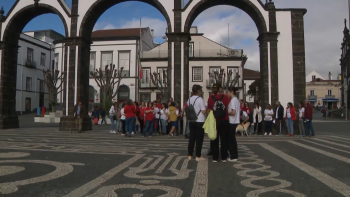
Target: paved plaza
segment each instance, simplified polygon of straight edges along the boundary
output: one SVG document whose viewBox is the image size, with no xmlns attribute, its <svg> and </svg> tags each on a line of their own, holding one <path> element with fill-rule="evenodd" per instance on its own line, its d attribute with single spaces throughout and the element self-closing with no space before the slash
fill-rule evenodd
<svg viewBox="0 0 350 197">
<path fill-rule="evenodd" d="M 45 125 L 11 130 L 1 130 L 0 135 L 0 196 L 33 197 L 68 197 L 131 196 L 135 197 L 176 196 L 213 197 L 250 196 L 281 197 L 285 196 L 312 197 L 327 196 L 331 197 L 344 196 L 350 196 L 350 133 L 349 129 L 350 123 L 334 120 L 319 121 L 314 124 L 317 138 L 304 138 L 280 136 L 262 136 L 238 137 L 239 151 L 239 161 L 235 163 L 212 163 L 211 158 L 199 162 L 187 159 L 187 141 L 183 137 L 173 138 L 158 136 L 151 138 L 144 138 L 139 135 L 129 138 L 114 134 L 110 134 L 107 126 L 95 126 L 93 131 L 82 133 L 59 132 L 57 127 Z M 209 147 L 209 141 L 206 137 L 202 153 L 206 153 Z"/>
</svg>

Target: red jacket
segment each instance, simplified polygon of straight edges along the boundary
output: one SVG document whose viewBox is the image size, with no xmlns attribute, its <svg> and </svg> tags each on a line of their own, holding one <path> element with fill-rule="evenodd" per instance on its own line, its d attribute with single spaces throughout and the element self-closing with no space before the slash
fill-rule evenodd
<svg viewBox="0 0 350 197">
<path fill-rule="evenodd" d="M 307 120 L 313 117 L 313 109 L 310 103 L 309 103 L 305 105 L 305 111 L 304 114 L 306 120 L 307 118 Z"/>
<path fill-rule="evenodd" d="M 136 110 L 134 105 L 126 105 L 124 108 L 124 114 L 126 114 L 125 117 L 128 118 L 135 117 L 135 114 Z"/>
<path fill-rule="evenodd" d="M 291 107 L 290 109 L 291 119 L 293 120 L 297 120 L 296 114 L 295 107 Z M 287 106 L 286 111 L 285 119 L 287 119 L 287 112 L 289 108 Z"/>
</svg>

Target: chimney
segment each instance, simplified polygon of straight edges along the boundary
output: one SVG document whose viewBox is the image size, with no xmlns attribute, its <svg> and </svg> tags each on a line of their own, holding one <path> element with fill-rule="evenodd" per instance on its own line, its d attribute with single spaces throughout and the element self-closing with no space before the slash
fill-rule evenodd
<svg viewBox="0 0 350 197">
<path fill-rule="evenodd" d="M 332 75 L 330 71 L 328 75 L 329 76 L 329 80 L 332 80 Z"/>
<path fill-rule="evenodd" d="M 153 40 L 154 38 L 154 29 L 151 29 L 151 34 Z"/>
</svg>

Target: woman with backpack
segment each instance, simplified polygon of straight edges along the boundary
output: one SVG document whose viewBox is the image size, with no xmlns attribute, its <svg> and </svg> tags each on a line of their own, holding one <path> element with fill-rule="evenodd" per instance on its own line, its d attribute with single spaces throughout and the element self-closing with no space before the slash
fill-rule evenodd
<svg viewBox="0 0 350 197">
<path fill-rule="evenodd" d="M 297 120 L 296 116 L 296 112 L 295 108 L 291 102 L 290 101 L 287 105 L 285 118 L 288 132 L 288 136 L 293 136 L 294 134 L 294 121 Z"/>
<path fill-rule="evenodd" d="M 204 137 L 204 131 L 203 126 L 206 118 L 205 115 L 206 111 L 206 107 L 203 99 L 200 97 L 202 93 L 202 87 L 199 85 L 193 85 L 192 90 L 193 96 L 189 99 L 187 103 L 187 107 L 185 109 L 186 117 L 189 122 L 189 126 L 191 131 L 189 135 L 188 152 L 188 159 L 191 160 L 193 156 L 194 147 L 196 146 L 195 152 L 196 156 L 196 161 L 199 161 L 203 160 L 201 154 Z"/>
</svg>

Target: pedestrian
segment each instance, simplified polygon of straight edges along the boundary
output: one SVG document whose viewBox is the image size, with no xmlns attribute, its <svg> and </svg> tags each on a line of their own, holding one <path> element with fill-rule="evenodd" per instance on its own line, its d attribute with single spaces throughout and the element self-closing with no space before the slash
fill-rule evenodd
<svg viewBox="0 0 350 197">
<path fill-rule="evenodd" d="M 88 113 L 88 116 L 92 119 L 93 118 L 92 111 L 91 109 Z"/>
<path fill-rule="evenodd" d="M 179 134 L 183 134 L 182 127 L 183 122 L 182 117 L 183 113 L 180 105 L 179 103 L 181 102 L 175 102 L 178 112 L 177 124 L 177 128 L 176 133 L 177 131 L 177 137 Z"/>
<path fill-rule="evenodd" d="M 237 133 L 239 131 L 243 137 L 245 133 L 246 136 L 248 136 L 248 135 L 247 131 L 250 126 L 249 117 L 247 113 L 248 112 L 242 111 L 240 111 L 240 123 L 237 127 L 236 129 Z"/>
<path fill-rule="evenodd" d="M 315 137 L 315 134 L 314 129 L 312 124 L 313 114 L 313 110 L 311 104 L 310 105 L 309 100 L 305 100 L 306 105 L 305 106 L 305 114 L 304 112 L 305 118 L 305 135 L 311 137 Z M 311 135 L 310 133 L 311 131 Z"/>
<path fill-rule="evenodd" d="M 245 111 L 247 114 L 249 119 L 248 122 L 250 123 L 247 129 L 249 130 L 247 131 L 250 136 L 251 134 L 251 125 L 253 122 L 253 111 L 251 107 L 250 107 L 248 102 L 243 103 L 245 104 Z"/>
<path fill-rule="evenodd" d="M 227 96 L 231 98 L 231 100 L 228 107 L 230 128 L 228 132 L 228 149 L 230 154 L 230 158 L 227 160 L 230 162 L 236 162 L 238 158 L 238 147 L 236 139 L 236 129 L 240 122 L 240 103 L 236 95 L 237 90 L 233 87 L 229 87 L 227 92 Z"/>
<path fill-rule="evenodd" d="M 117 108 L 117 103 L 114 103 L 111 107 L 109 111 L 109 117 L 111 124 L 110 129 L 110 133 L 116 133 L 117 127 L 115 130 L 114 125 L 115 127 L 114 123 L 114 120 L 116 120 L 117 113 L 116 106 Z M 117 124 L 116 126 L 118 126 L 118 121 Z"/>
<path fill-rule="evenodd" d="M 169 107 L 170 107 L 172 102 L 169 101 L 167 105 L 168 105 L 168 110 L 167 108 L 168 112 L 167 115 L 168 113 L 167 126 L 167 134 L 169 134 L 171 130 L 172 126 L 170 123 L 169 118 L 170 118 L 169 114 L 170 116 L 169 111 Z"/>
<path fill-rule="evenodd" d="M 240 107 L 241 111 L 246 111 L 245 104 L 244 105 L 244 100 L 242 99 L 239 100 L 240 104 Z"/>
<path fill-rule="evenodd" d="M 268 104 L 264 112 L 264 117 L 265 131 L 264 135 L 269 135 L 271 136 L 272 134 L 272 129 L 273 119 L 274 113 L 271 105 L 269 104 Z M 269 130 L 269 134 L 268 133 Z"/>
<path fill-rule="evenodd" d="M 175 132 L 175 136 L 178 136 L 176 134 L 177 125 L 178 125 L 177 119 L 178 121 L 178 115 L 179 115 L 178 111 L 176 107 L 176 103 L 174 102 L 173 101 L 168 109 L 169 111 L 169 120 L 171 127 L 171 129 L 169 133 L 169 137 L 170 137 L 174 136 L 173 132 L 174 133 Z"/>
<path fill-rule="evenodd" d="M 206 108 L 204 100 L 201 98 L 202 90 L 202 86 L 198 85 L 194 84 L 196 85 L 193 85 L 192 90 L 193 95 L 187 102 L 188 107 L 189 105 L 193 106 L 193 113 L 197 115 L 197 120 L 193 120 L 189 122 L 189 126 L 192 132 L 191 132 L 189 136 L 188 151 L 188 159 L 191 160 L 193 156 L 194 147 L 196 147 L 195 149 L 196 161 L 202 161 L 203 159 L 201 154 L 204 137 L 204 131 L 203 126 L 206 118 L 205 116 L 206 112 Z"/>
<path fill-rule="evenodd" d="M 105 124 L 107 124 L 106 120 L 105 116 L 106 118 L 106 112 L 104 108 L 102 108 L 101 111 L 101 123 L 102 125 L 104 121 Z"/>
<path fill-rule="evenodd" d="M 145 111 L 146 107 L 145 102 L 141 102 L 141 106 L 139 108 L 140 114 L 139 112 L 138 118 L 140 126 L 140 133 L 142 133 L 144 128 L 145 122 L 144 123 L 145 119 L 144 120 L 145 116 Z"/>
<path fill-rule="evenodd" d="M 254 107 L 253 119 L 254 123 L 254 134 L 261 135 L 262 125 L 262 114 L 261 110 L 262 110 L 259 104 L 259 102 L 255 102 Z"/>
<path fill-rule="evenodd" d="M 77 105 L 74 106 L 74 114 L 76 126 L 76 128 L 80 134 L 82 131 L 82 123 L 85 116 L 86 111 L 85 110 L 85 106 L 81 104 L 83 103 L 80 100 Z"/>
<path fill-rule="evenodd" d="M 159 124 L 160 122 L 160 108 L 158 108 L 158 103 L 153 103 L 154 112 L 155 116 L 155 129 L 154 129 L 156 134 L 160 134 L 159 130 L 160 130 Z"/>
<path fill-rule="evenodd" d="M 100 108 L 96 107 L 93 113 L 94 119 L 94 124 L 97 125 L 98 125 L 99 117 L 100 116 L 99 111 L 99 109 Z"/>
<path fill-rule="evenodd" d="M 301 100 L 299 103 L 299 128 L 300 134 L 299 132 L 299 137 L 305 137 L 305 133 L 304 120 L 305 122 L 304 113 L 305 111 L 304 104 Z"/>
<path fill-rule="evenodd" d="M 145 121 L 146 121 L 144 129 L 142 134 L 144 138 L 145 136 L 146 138 L 146 134 L 148 131 L 149 137 L 152 137 L 154 125 L 154 118 L 155 120 L 154 114 L 154 110 L 152 106 L 153 106 L 151 102 L 148 102 L 147 107 L 145 109 Z"/>
<path fill-rule="evenodd" d="M 156 105 L 158 109 L 162 109 L 162 108 L 163 103 L 162 105 L 161 100 L 159 97 L 157 100 L 157 104 Z"/>
<path fill-rule="evenodd" d="M 118 107 L 117 106 L 117 103 L 115 103 L 115 109 L 117 107 L 117 111 L 115 118 L 116 120 L 116 130 L 119 134 L 120 133 L 122 132 L 122 128 L 121 113 L 121 108 Z"/>
<path fill-rule="evenodd" d="M 169 103 L 174 102 L 174 99 L 171 97 L 170 97 L 168 102 L 171 102 Z M 169 106 L 169 105 L 168 104 L 168 106 Z"/>
<path fill-rule="evenodd" d="M 283 135 L 282 130 L 282 126 L 284 119 L 284 108 L 281 104 L 280 101 L 277 101 L 276 103 L 276 107 L 275 112 L 276 110 L 274 121 L 275 119 L 275 125 L 276 123 L 277 131 L 280 133 L 277 135 Z"/>
<path fill-rule="evenodd" d="M 126 134 L 126 130 L 125 119 L 126 119 L 125 115 L 124 108 L 126 105 L 124 102 L 122 105 L 122 108 L 120 112 L 121 116 L 121 120 L 122 126 L 121 131 L 121 135 L 125 135 Z"/>
<path fill-rule="evenodd" d="M 133 133 L 135 130 L 135 124 L 136 118 L 135 120 L 136 109 L 134 104 L 131 99 L 128 99 L 125 108 L 124 106 L 125 121 L 125 125 L 126 137 L 130 137 L 135 133 Z"/>
<path fill-rule="evenodd" d="M 213 95 L 208 98 L 208 108 L 206 108 L 210 111 L 213 111 L 216 121 L 217 137 L 215 140 L 210 141 L 211 146 L 211 150 L 213 155 L 213 162 L 217 162 L 219 158 L 219 153 L 220 151 L 221 152 L 221 157 L 222 162 L 227 162 L 228 152 L 228 144 L 227 146 L 228 138 L 228 133 L 230 125 L 229 122 L 228 110 L 228 106 L 230 102 L 230 100 L 228 96 L 224 94 L 221 94 L 218 92 L 222 85 L 218 84 L 213 84 L 212 89 Z M 219 147 L 219 143 L 221 140 L 221 151 Z"/>
<path fill-rule="evenodd" d="M 294 134 L 294 121 L 297 120 L 296 115 L 296 113 L 295 108 L 291 102 L 290 101 L 287 105 L 285 118 L 287 127 L 288 133 L 289 136 L 293 136 Z"/>
<path fill-rule="evenodd" d="M 160 115 L 161 127 L 161 131 L 163 135 L 166 135 L 167 131 L 166 133 L 166 123 L 168 114 L 167 113 L 167 104 L 164 103 L 163 102 L 162 107 L 160 111 Z"/>
<path fill-rule="evenodd" d="M 138 102 L 135 101 L 134 103 L 135 109 L 135 131 L 132 131 L 136 133 L 134 134 L 138 133 L 140 125 L 140 123 L 138 119 L 140 112 L 140 108 Z"/>
</svg>

